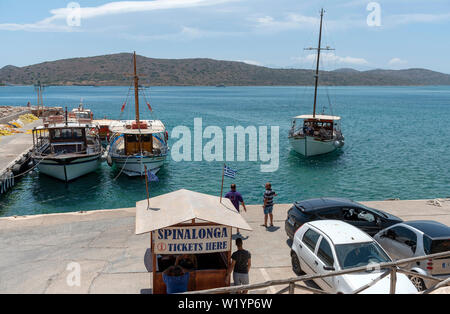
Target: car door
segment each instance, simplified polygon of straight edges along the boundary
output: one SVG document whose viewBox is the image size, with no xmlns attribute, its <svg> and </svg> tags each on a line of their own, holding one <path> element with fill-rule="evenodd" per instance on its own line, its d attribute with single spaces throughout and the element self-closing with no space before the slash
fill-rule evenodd
<svg viewBox="0 0 450 314">
<path fill-rule="evenodd" d="M 326 267 L 330 267 L 335 268 L 335 260 L 331 244 L 326 238 L 322 236 L 317 246 L 316 253 L 316 258 L 315 265 L 318 273 L 324 274 L 333 271 L 332 269 L 325 269 Z M 328 277 L 324 278 L 315 281 L 323 290 L 333 292 L 335 291 L 335 281 L 336 277 Z"/>
<path fill-rule="evenodd" d="M 303 271 L 309 274 L 316 274 L 317 272 L 316 258 L 315 251 L 316 253 L 317 244 L 321 236 L 318 231 L 311 228 L 309 228 L 303 235 L 301 243 L 299 247 L 300 254 L 299 258 L 301 259 L 300 261 Z"/>
<path fill-rule="evenodd" d="M 354 226 L 371 235 L 376 234 L 379 229 L 377 222 L 377 216 L 372 212 L 368 210 L 355 207 L 342 208 L 344 221 Z"/>
<path fill-rule="evenodd" d="M 316 215 L 319 219 L 328 220 L 342 220 L 342 212 L 340 208 L 329 208 L 331 209 L 326 209 L 319 211 Z"/>
<path fill-rule="evenodd" d="M 393 259 L 397 260 L 406 258 L 413 257 L 417 248 L 417 236 L 414 231 L 402 226 L 397 226 L 387 230 L 386 232 L 379 237 L 380 245 L 390 254 Z"/>
</svg>

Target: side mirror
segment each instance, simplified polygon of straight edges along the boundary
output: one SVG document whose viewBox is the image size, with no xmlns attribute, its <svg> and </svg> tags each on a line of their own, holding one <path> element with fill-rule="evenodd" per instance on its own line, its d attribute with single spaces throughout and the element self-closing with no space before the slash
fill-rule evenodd
<svg viewBox="0 0 450 314">
<path fill-rule="evenodd" d="M 332 266 L 325 266 L 322 268 L 326 271 L 335 271 L 335 268 Z"/>
</svg>

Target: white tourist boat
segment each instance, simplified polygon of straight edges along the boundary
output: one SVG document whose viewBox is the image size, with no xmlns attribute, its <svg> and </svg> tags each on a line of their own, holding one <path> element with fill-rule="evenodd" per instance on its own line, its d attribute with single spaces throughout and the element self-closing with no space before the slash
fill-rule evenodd
<svg viewBox="0 0 450 314">
<path fill-rule="evenodd" d="M 110 123 L 109 130 L 111 134 L 110 139 L 110 143 L 107 148 L 107 162 L 111 167 L 116 166 L 117 169 L 129 176 L 144 176 L 148 170 L 156 174 L 164 164 L 168 154 L 168 134 L 164 125 L 160 120 L 141 120 L 139 110 L 139 79 L 136 69 L 136 53 L 134 53 L 134 78 L 135 100 L 135 120 L 114 121 Z"/>
<path fill-rule="evenodd" d="M 78 122 L 68 122 L 67 119 L 65 123 L 59 123 L 49 124 L 33 129 L 33 149 L 32 156 L 33 160 L 40 172 L 63 181 L 67 183 L 96 170 L 102 162 L 103 149 L 98 134 L 98 127 L 92 124 L 81 124 Z"/>
<path fill-rule="evenodd" d="M 320 115 L 316 114 L 319 77 L 320 56 L 321 50 L 334 50 L 328 47 L 324 48 L 321 47 L 322 36 L 323 8 L 321 14 L 319 41 L 318 48 L 309 48 L 306 50 L 317 50 L 317 61 L 315 77 L 315 87 L 313 113 L 312 115 L 301 115 L 293 118 L 292 126 L 289 135 L 289 140 L 292 147 L 295 151 L 307 157 L 325 154 L 332 152 L 344 146 L 345 140 L 340 127 L 341 117 L 330 115 Z"/>
</svg>

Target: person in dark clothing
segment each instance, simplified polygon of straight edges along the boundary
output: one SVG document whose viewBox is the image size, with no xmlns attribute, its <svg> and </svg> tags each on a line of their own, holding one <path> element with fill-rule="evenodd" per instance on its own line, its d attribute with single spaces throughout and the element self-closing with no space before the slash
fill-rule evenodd
<svg viewBox="0 0 450 314">
<path fill-rule="evenodd" d="M 243 240 L 239 237 L 236 241 L 236 245 L 238 249 L 237 251 L 233 253 L 231 259 L 232 259 L 231 264 L 227 272 L 227 276 L 226 281 L 228 282 L 230 278 L 231 272 L 233 272 L 233 280 L 235 286 L 242 285 L 249 285 L 249 273 L 251 266 L 251 255 L 248 251 L 243 249 Z M 242 294 L 247 294 L 249 291 L 243 291 Z"/>
<path fill-rule="evenodd" d="M 225 197 L 226 198 L 230 199 L 230 200 L 239 213 L 240 211 L 240 204 L 242 204 L 244 211 L 247 212 L 247 211 L 242 195 L 236 190 L 236 186 L 237 185 L 233 184 L 231 186 L 231 191 L 226 194 Z M 240 234 L 240 230 L 238 229 L 237 228 L 237 233 Z"/>
</svg>

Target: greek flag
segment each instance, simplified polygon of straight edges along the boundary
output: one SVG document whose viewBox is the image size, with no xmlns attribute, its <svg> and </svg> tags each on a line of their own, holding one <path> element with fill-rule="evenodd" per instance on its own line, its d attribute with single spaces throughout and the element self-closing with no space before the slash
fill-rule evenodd
<svg viewBox="0 0 450 314">
<path fill-rule="evenodd" d="M 238 172 L 226 166 L 224 166 L 224 176 L 234 179 L 235 179 L 237 173 Z"/>
<path fill-rule="evenodd" d="M 148 180 L 148 182 L 159 182 L 159 179 L 156 174 L 149 170 L 148 170 L 147 174 Z"/>
</svg>

